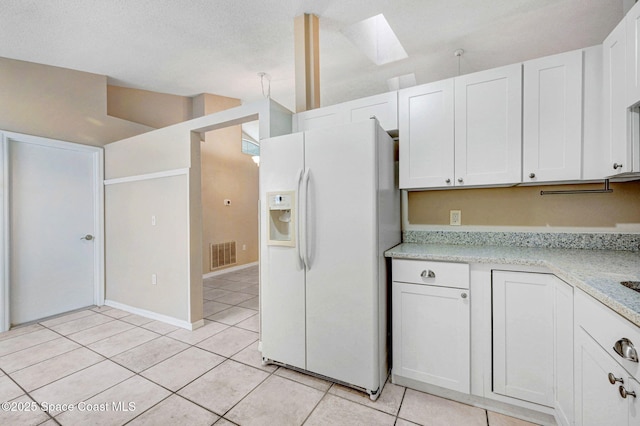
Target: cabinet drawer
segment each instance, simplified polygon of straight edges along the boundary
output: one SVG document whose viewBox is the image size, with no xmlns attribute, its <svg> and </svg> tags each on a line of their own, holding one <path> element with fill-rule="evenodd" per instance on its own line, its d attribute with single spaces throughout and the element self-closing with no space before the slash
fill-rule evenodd
<svg viewBox="0 0 640 426">
<path fill-rule="evenodd" d="M 587 332 L 608 353 L 630 373 L 637 380 L 640 376 L 640 364 L 637 362 L 630 361 L 620 356 L 613 348 L 617 341 L 623 338 L 630 340 L 633 344 L 638 354 L 640 355 L 640 329 L 636 326 L 590 296 L 581 291 L 576 291 L 575 296 L 575 314 L 576 324 Z"/>
<path fill-rule="evenodd" d="M 419 260 L 393 259 L 392 266 L 392 273 L 393 281 L 400 282 L 458 288 L 469 288 L 469 264 L 425 261 Z"/>
</svg>

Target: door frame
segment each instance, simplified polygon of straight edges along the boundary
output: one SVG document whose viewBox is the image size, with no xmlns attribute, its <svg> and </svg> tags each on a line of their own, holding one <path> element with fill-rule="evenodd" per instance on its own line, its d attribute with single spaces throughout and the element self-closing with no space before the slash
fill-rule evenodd
<svg viewBox="0 0 640 426">
<path fill-rule="evenodd" d="M 11 254 L 10 250 L 11 236 L 10 197 L 10 179 L 9 146 L 10 142 L 26 143 L 30 144 L 69 150 L 92 153 L 93 165 L 94 213 L 94 230 L 95 234 L 94 257 L 94 304 L 99 306 L 104 304 L 105 293 L 104 260 L 104 148 L 64 141 L 0 130 L 0 138 L 2 146 L 0 152 L 0 177 L 2 181 L 0 188 L 0 226 L 2 230 L 0 241 L 0 332 L 9 330 L 10 324 L 10 268 Z"/>
</svg>

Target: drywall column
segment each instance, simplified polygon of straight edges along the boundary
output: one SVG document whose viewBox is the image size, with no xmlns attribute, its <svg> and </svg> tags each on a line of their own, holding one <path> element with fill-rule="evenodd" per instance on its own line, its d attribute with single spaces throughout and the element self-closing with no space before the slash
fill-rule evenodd
<svg viewBox="0 0 640 426">
<path fill-rule="evenodd" d="M 295 76 L 296 112 L 301 112 L 320 107 L 319 52 L 319 20 L 317 16 L 309 14 L 304 14 L 295 18 L 294 23 L 295 57 Z"/>
</svg>

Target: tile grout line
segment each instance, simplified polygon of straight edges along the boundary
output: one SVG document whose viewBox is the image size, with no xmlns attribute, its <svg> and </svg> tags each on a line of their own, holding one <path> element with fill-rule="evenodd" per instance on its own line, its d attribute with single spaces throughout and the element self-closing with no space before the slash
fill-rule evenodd
<svg viewBox="0 0 640 426">
<path fill-rule="evenodd" d="M 127 324 L 133 325 L 131 329 L 134 329 L 136 327 L 144 329 L 158 334 L 158 336 L 151 340 L 135 346 L 126 350 L 113 355 L 109 357 L 105 357 L 105 356 L 97 352 L 86 346 L 75 341 L 69 337 L 62 334 L 45 326 L 41 326 L 54 332 L 63 338 L 64 338 L 79 345 L 79 346 L 87 349 L 95 353 L 104 358 L 101 362 L 107 359 L 133 373 L 134 376 L 136 375 L 146 380 L 149 380 L 153 383 L 165 389 L 169 392 L 169 395 L 165 398 L 159 401 L 155 404 L 126 422 L 127 423 L 132 421 L 147 412 L 161 403 L 173 395 L 177 397 L 182 398 L 192 403 L 193 403 L 207 411 L 216 415 L 223 419 L 228 420 L 224 416 L 242 401 L 249 395 L 253 393 L 257 388 L 272 376 L 275 375 L 286 380 L 314 389 L 318 390 L 318 389 L 293 379 L 275 374 L 280 368 L 278 365 L 273 371 L 269 372 L 266 371 L 245 363 L 241 361 L 234 360 L 232 357 L 245 350 L 256 343 L 255 341 L 240 349 L 231 355 L 227 357 L 212 351 L 195 346 L 205 340 L 218 334 L 225 330 L 229 329 L 230 327 L 234 327 L 240 330 L 254 332 L 254 331 L 245 329 L 237 325 L 242 322 L 256 315 L 259 315 L 259 311 L 256 311 L 256 313 L 247 318 L 240 321 L 232 325 L 228 324 L 220 323 L 228 326 L 228 327 L 212 335 L 205 338 L 198 342 L 192 343 L 184 342 L 169 336 L 173 331 L 169 332 L 165 334 L 154 332 L 153 330 L 149 330 L 143 327 L 146 324 L 141 324 L 141 325 L 129 323 L 121 319 L 122 317 L 119 318 L 111 317 L 113 320 L 117 320 Z M 198 404 L 183 396 L 178 394 L 179 391 L 183 389 L 190 384 L 197 380 L 217 367 L 228 360 L 239 363 L 246 366 L 268 373 L 264 380 L 263 380 L 252 389 L 248 393 L 221 416 L 209 409 Z M 165 361 L 173 356 L 185 351 L 192 347 L 209 352 L 218 356 L 220 356 L 225 359 L 200 375 L 196 378 L 175 391 L 168 389 L 161 385 L 145 377 L 140 374 L 156 365 L 160 363 Z M 186 348 L 174 354 L 170 357 L 164 359 L 150 366 L 139 372 L 136 372 L 127 367 L 116 362 L 112 358 L 130 350 L 132 350 L 147 343 L 154 341 L 161 337 L 161 336 L 165 336 L 185 344 L 188 346 Z M 316 410 L 318 406 L 326 397 L 326 396 L 335 385 L 333 382 L 327 382 L 331 385 L 325 390 L 323 395 L 318 402 L 311 411 L 304 421 L 306 422 L 311 414 Z M 383 413 L 388 414 L 387 412 L 362 404 L 356 401 L 352 401 L 341 396 L 332 394 L 334 396 L 343 400 L 354 403 L 358 403 L 360 405 Z M 403 396 L 399 407 L 395 417 L 397 421 L 404 396 L 406 392 L 406 387 L 403 391 Z M 108 388 L 97 393 L 99 394 L 129 379 L 133 376 L 123 380 L 123 381 Z M 247 301 L 242 301 L 235 305 L 230 306 L 237 306 Z M 104 313 L 98 312 L 92 311 L 99 314 L 106 315 Z M 237 284 L 242 284 L 242 282 L 238 281 Z M 260 296 L 252 295 L 255 297 L 259 297 Z M 252 309 L 243 307 L 241 308 L 248 309 Z M 114 335 L 120 334 L 119 332 Z M 27 392 L 27 396 L 28 394 L 31 399 L 31 397 Z M 253 285 L 252 283 L 247 285 Z M 242 294 L 248 294 L 247 292 Z M 214 319 L 209 321 L 215 321 Z M 51 417 L 56 421 L 55 418 Z M 109 336 L 108 338 L 113 336 Z M 215 421 L 218 422 L 219 420 Z"/>
<path fill-rule="evenodd" d="M 5 375 L 8 379 L 12 381 L 16 386 L 20 388 L 24 394 L 28 398 L 35 403 L 40 407 L 40 403 L 33 398 L 26 390 L 7 373 L 2 369 L 0 369 Z M 40 411 L 44 412 L 50 418 L 47 421 L 51 419 L 55 421 L 58 425 L 60 423 L 47 411 L 41 410 L 40 408 Z M 22 395 L 12 399 L 11 401 L 15 400 L 14 399 L 22 397 Z M 38 424 L 41 424 L 45 422 L 42 422 Z"/>
<path fill-rule="evenodd" d="M 396 417 L 394 424 L 395 425 L 398 421 L 399 419 L 406 420 L 404 419 L 399 417 L 399 416 L 406 394 L 408 388 L 406 387 L 404 387 L 404 388 L 400 403 L 398 407 L 398 410 L 395 417 Z"/>
</svg>

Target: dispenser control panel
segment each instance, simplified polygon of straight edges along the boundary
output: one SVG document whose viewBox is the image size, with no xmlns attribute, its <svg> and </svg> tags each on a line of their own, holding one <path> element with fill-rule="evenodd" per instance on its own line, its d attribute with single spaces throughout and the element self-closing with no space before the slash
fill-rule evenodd
<svg viewBox="0 0 640 426">
<path fill-rule="evenodd" d="M 270 194 L 269 199 L 269 210 L 290 210 L 292 207 L 292 194 L 277 193 L 279 194 Z"/>
<path fill-rule="evenodd" d="M 267 192 L 267 205 L 268 239 L 267 244 L 271 245 L 295 247 L 295 223 L 296 219 L 295 198 L 295 191 Z"/>
</svg>

